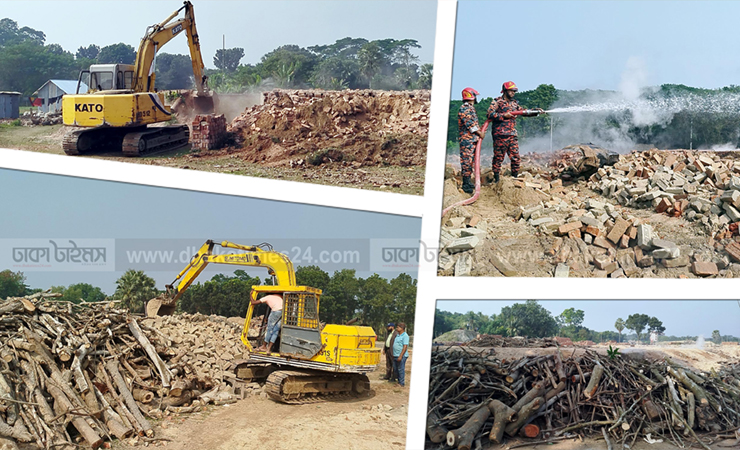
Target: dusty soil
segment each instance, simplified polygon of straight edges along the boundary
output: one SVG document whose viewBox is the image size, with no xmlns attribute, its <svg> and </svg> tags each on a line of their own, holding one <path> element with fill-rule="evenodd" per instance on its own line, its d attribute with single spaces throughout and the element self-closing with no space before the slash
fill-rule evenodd
<svg viewBox="0 0 740 450">
<path fill-rule="evenodd" d="M 423 195 L 428 127 L 429 91 L 396 92 L 368 91 L 276 91 L 267 93 L 261 105 L 251 97 L 241 104 L 237 98 L 224 99 L 226 117 L 230 120 L 230 145 L 220 150 L 193 150 L 189 147 L 139 158 L 122 157 L 119 152 L 105 152 L 77 157 L 92 158 L 204 171 L 377 190 L 416 195 Z M 0 148 L 9 148 L 64 155 L 61 145 L 65 130 L 62 125 L 42 126 L 15 126 L 1 125 L 0 130 Z M 183 113 L 181 123 L 187 123 L 187 113 Z"/>
<path fill-rule="evenodd" d="M 377 371 L 369 374 L 372 392 L 370 396 L 358 399 L 299 405 L 289 405 L 275 402 L 266 398 L 266 394 L 254 395 L 229 405 L 208 407 L 205 411 L 168 417 L 155 423 L 155 437 L 166 439 L 147 444 L 174 450 L 206 449 L 213 450 L 251 449 L 258 450 L 285 450 L 300 449 L 315 450 L 338 449 L 364 450 L 405 448 L 408 407 L 409 382 L 403 387 L 379 379 L 385 372 L 385 361 L 383 358 Z M 113 448 L 124 450 L 140 449 L 143 442 L 129 439 L 115 444 Z M 407 363 L 406 380 L 410 379 L 411 357 Z"/>
<path fill-rule="evenodd" d="M 479 199 L 471 205 L 456 207 L 443 220 L 443 228 L 449 217 L 461 216 L 470 217 L 476 215 L 481 217 L 487 234 L 480 244 L 472 251 L 472 276 L 504 276 L 502 272 L 493 265 L 494 257 L 502 258 L 509 262 L 518 276 L 552 277 L 558 263 L 555 257 L 546 255 L 556 239 L 555 235 L 542 233 L 524 221 L 516 221 L 511 214 L 521 206 L 527 207 L 543 201 L 560 200 L 579 202 L 591 198 L 603 200 L 602 196 L 587 187 L 585 181 L 564 186 L 560 192 L 547 194 L 537 189 L 526 187 L 517 187 L 507 172 L 503 172 L 499 184 L 490 183 L 490 168 L 482 177 L 483 183 Z M 698 223 L 657 213 L 649 210 L 618 206 L 623 213 L 638 218 L 643 222 L 652 225 L 655 236 L 673 241 L 680 247 L 682 254 L 705 256 L 710 262 L 715 253 L 713 240 L 700 228 Z M 688 266 L 673 268 L 666 268 L 659 264 L 638 271 L 634 276 L 638 278 L 696 278 Z M 569 263 L 571 277 L 594 277 L 594 266 L 583 257 L 583 249 L 574 248 Z M 454 171 L 448 168 L 444 188 L 444 208 L 468 197 L 459 187 L 459 177 L 452 176 Z M 730 264 L 727 269 L 720 272 L 720 277 L 740 277 L 740 264 Z M 454 268 L 437 270 L 439 275 L 454 275 Z M 558 217 L 556 212 L 552 217 Z"/>
</svg>

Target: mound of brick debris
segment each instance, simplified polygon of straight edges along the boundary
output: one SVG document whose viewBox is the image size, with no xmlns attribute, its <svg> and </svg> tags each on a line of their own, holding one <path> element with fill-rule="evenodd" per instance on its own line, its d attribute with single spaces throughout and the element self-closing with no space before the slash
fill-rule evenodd
<svg viewBox="0 0 740 450">
<path fill-rule="evenodd" d="M 75 448 L 82 444 L 96 448 L 112 437 L 129 438 L 145 443 L 155 435 L 149 418 L 161 418 L 165 415 L 197 411 L 209 404 L 225 404 L 235 402 L 237 397 L 229 383 L 227 369 L 233 359 L 241 356 L 242 346 L 239 340 L 243 321 L 221 317 L 185 314 L 153 319 L 138 319 L 112 302 L 74 304 L 56 301 L 53 297 L 61 295 L 48 293 L 0 300 L 0 408 L 0 448 L 15 449 L 18 443 L 34 443 L 40 448 Z M 261 389 L 256 385 L 243 387 L 240 395 Z"/>
<path fill-rule="evenodd" d="M 525 167 L 525 173 L 516 180 L 509 178 L 488 188 L 491 192 L 484 201 L 499 201 L 507 210 L 510 219 L 529 228 L 529 232 L 539 238 L 544 251 L 540 258 L 553 265 L 553 276 L 632 277 L 661 276 L 738 277 L 740 257 L 738 226 L 740 219 L 740 166 L 734 153 L 651 150 L 604 158 L 587 146 L 578 146 L 582 153 L 572 151 L 564 158 L 553 158 L 554 163 Z M 462 257 L 489 238 L 491 221 L 477 212 L 474 206 L 457 208 L 444 220 L 441 239 L 440 272 L 470 273 L 474 263 L 471 255 Z M 507 257 L 500 255 L 487 255 L 495 267 L 505 276 L 523 275 L 510 264 Z M 524 200 L 513 206 L 507 197 L 518 196 Z M 679 243 L 676 234 L 684 236 Z"/>
<path fill-rule="evenodd" d="M 663 440 L 681 448 L 699 446 L 708 449 L 707 442 L 716 443 L 724 439 L 734 440 L 733 444 L 722 443 L 720 447 L 735 448 L 740 439 L 740 391 L 738 365 L 725 365 L 719 370 L 706 374 L 677 364 L 668 358 L 651 360 L 641 354 L 605 355 L 587 350 L 581 356 L 568 352 L 511 359 L 498 359 L 494 349 L 479 349 L 468 347 L 447 347 L 432 350 L 427 423 L 427 448 L 467 450 L 505 443 L 511 448 L 526 445 L 555 443 L 560 440 L 589 436 L 601 436 L 606 442 L 605 448 L 634 448 L 636 439 L 645 439 L 648 443 Z"/>
<path fill-rule="evenodd" d="M 429 119 L 430 91 L 393 91 L 359 90 L 327 91 L 319 90 L 275 90 L 263 93 L 263 104 L 252 107 L 234 119 L 227 128 L 237 138 L 240 156 L 248 161 L 265 165 L 297 167 L 337 162 L 355 167 L 383 165 L 402 166 L 419 166 L 425 164 Z"/>
</svg>

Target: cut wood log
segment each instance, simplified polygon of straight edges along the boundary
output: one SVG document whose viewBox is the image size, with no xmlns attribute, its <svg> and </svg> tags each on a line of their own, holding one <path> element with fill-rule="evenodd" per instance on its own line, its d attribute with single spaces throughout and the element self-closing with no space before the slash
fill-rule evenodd
<svg viewBox="0 0 740 450">
<path fill-rule="evenodd" d="M 132 392 L 134 399 L 144 404 L 148 404 L 153 400 L 155 396 L 152 392 L 147 390 L 134 388 Z"/>
<path fill-rule="evenodd" d="M 545 402 L 543 397 L 537 397 L 529 403 L 523 406 L 518 412 L 516 421 L 510 423 L 505 429 L 505 433 L 510 436 L 515 436 L 517 432 L 524 424 L 531 415 L 535 414 L 540 407 Z"/>
<path fill-rule="evenodd" d="M 132 394 L 129 390 L 118 368 L 118 363 L 116 360 L 112 360 L 105 364 L 105 367 L 112 379 L 129 410 L 134 417 L 141 428 L 147 436 L 152 437 L 154 434 L 152 427 L 148 420 L 143 416 Z"/>
<path fill-rule="evenodd" d="M 589 399 L 595 394 L 598 388 L 599 382 L 604 372 L 603 366 L 598 362 L 594 367 L 588 384 L 583 392 L 584 396 Z"/>
<path fill-rule="evenodd" d="M 131 319 L 128 324 L 132 334 L 144 349 L 154 364 L 159 374 L 163 386 L 167 388 L 170 387 L 171 383 L 172 375 L 162 359 L 159 356 L 155 348 L 144 334 L 135 319 Z"/>
<path fill-rule="evenodd" d="M 47 383 L 47 390 L 54 399 L 54 411 L 58 414 L 67 415 L 68 419 L 77 430 L 90 447 L 96 448 L 103 444 L 103 440 L 100 436 L 88 423 L 83 416 L 70 414 L 77 409 L 68 398 L 63 391 L 54 381 Z"/>
<path fill-rule="evenodd" d="M 427 420 L 427 434 L 432 443 L 440 443 L 445 441 L 448 430 L 444 427 L 439 424 L 439 416 L 433 412 L 428 415 Z"/>
<path fill-rule="evenodd" d="M 487 405 L 481 405 L 465 423 L 463 426 L 456 430 L 450 430 L 447 434 L 447 445 L 453 447 L 457 447 L 458 450 L 470 450 L 473 442 L 476 436 L 490 415 L 490 411 Z"/>
</svg>

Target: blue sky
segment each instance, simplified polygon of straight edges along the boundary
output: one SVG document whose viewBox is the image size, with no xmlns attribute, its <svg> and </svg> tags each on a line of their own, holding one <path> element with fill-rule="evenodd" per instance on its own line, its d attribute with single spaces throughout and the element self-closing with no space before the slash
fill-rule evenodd
<svg viewBox="0 0 740 450">
<path fill-rule="evenodd" d="M 740 15 L 740 2 L 709 1 L 474 1 L 461 0 L 458 5 L 451 99 L 458 99 L 463 88 L 470 86 L 481 92 L 483 98 L 498 95 L 503 82 L 513 80 L 521 90 L 531 90 L 542 84 L 553 84 L 556 88 L 565 90 L 596 89 L 617 90 L 630 58 L 641 61 L 646 83 L 652 85 L 671 83 L 706 88 L 716 88 L 740 83 L 740 58 L 735 56 L 740 43 L 740 34 L 736 33 L 737 19 Z"/>
<path fill-rule="evenodd" d="M 571 307 L 585 311 L 584 326 L 597 331 L 613 330 L 616 319 L 620 317 L 626 320 L 630 314 L 641 313 L 658 318 L 666 328 L 666 334 L 679 336 L 704 334 L 705 338 L 710 338 L 713 330 L 718 329 L 724 335 L 732 335 L 740 337 L 740 303 L 735 300 L 541 300 L 540 304 L 555 316 L 559 315 L 566 309 Z M 464 313 L 469 311 L 480 312 L 486 315 L 498 314 L 503 307 L 525 302 L 522 300 L 438 300 L 437 308 L 445 311 Z"/>
<path fill-rule="evenodd" d="M 432 63 L 436 20 L 436 1 L 243 1 L 216 1 L 194 0 L 193 4 L 201 47 L 206 67 L 213 68 L 213 57 L 216 50 L 221 48 L 223 38 L 227 48 L 240 47 L 246 51 L 242 63 L 256 64 L 262 55 L 282 45 L 293 44 L 303 47 L 328 44 L 345 37 L 362 38 L 370 40 L 390 38 L 399 39 L 416 39 L 423 48 L 414 50 L 421 63 Z M 17 22 L 19 27 L 27 26 L 44 32 L 47 38 L 46 43 L 56 43 L 73 53 L 81 46 L 95 44 L 101 47 L 121 42 L 137 47 L 147 27 L 160 22 L 182 6 L 182 1 L 20 1 L 0 1 L 0 18 L 9 18 Z M 184 35 L 169 42 L 161 51 L 168 53 L 189 54 Z"/>
<path fill-rule="evenodd" d="M 127 248 L 138 250 L 175 250 L 176 254 L 192 246 L 197 250 L 208 238 L 218 242 L 225 240 L 247 245 L 269 242 L 288 254 L 298 267 L 300 258 L 306 259 L 306 250 L 311 246 L 313 259 L 319 259 L 322 249 L 360 248 L 365 262 L 372 239 L 407 239 L 406 245 L 418 245 L 421 222 L 419 218 L 181 190 L 11 170 L 0 169 L 0 192 L 4 193 L 0 205 L 4 213 L 0 225 L 0 244 L 10 247 L 27 246 L 29 242 L 40 242 L 47 247 L 51 238 L 61 245 L 72 239 L 115 239 Z M 40 288 L 78 283 L 91 283 L 111 295 L 115 289 L 115 281 L 127 269 L 145 270 L 143 265 L 116 262 L 116 271 L 95 272 L 87 270 L 45 272 L 33 270 L 23 270 L 31 287 Z M 382 277 L 390 279 L 403 272 L 416 278 L 416 269 L 393 268 L 380 270 L 354 263 L 331 264 L 327 253 L 326 263 L 319 261 L 312 262 L 331 274 L 340 268 L 357 268 L 357 276 L 365 278 L 377 271 Z M 153 272 L 145 271 L 156 280 L 159 289 L 173 280 L 185 264 L 173 263 Z M 206 281 L 218 272 L 231 273 L 239 266 L 214 266 L 207 268 L 197 281 Z M 247 272 L 252 276 L 267 277 L 266 269 L 248 267 Z M 0 256 L 4 265 L 12 263 L 9 252 Z M 186 254 L 186 261 L 195 251 Z"/>
</svg>

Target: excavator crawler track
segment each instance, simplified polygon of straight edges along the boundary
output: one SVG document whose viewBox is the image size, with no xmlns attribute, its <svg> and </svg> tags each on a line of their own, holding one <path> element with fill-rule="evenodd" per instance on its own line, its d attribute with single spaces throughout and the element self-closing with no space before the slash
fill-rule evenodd
<svg viewBox="0 0 740 450">
<path fill-rule="evenodd" d="M 189 138 L 189 130 L 187 126 L 169 126 L 165 127 L 154 127 L 141 131 L 126 134 L 123 140 L 122 150 L 124 155 L 129 156 L 141 156 L 179 148 L 188 144 Z"/>
<path fill-rule="evenodd" d="M 188 144 L 189 138 L 189 128 L 183 124 L 175 126 L 158 127 L 120 128 L 106 127 L 74 129 L 65 134 L 63 141 L 63 149 L 67 155 L 77 155 L 102 152 L 120 151 L 127 156 L 140 156 L 153 154 L 182 147 Z"/>
<path fill-rule="evenodd" d="M 297 404 L 316 403 L 325 401 L 356 398 L 368 394 L 370 390 L 369 378 L 364 374 L 330 373 L 315 371 L 278 370 L 271 373 L 268 377 L 265 385 L 267 394 L 274 400 L 282 403 Z"/>
</svg>

